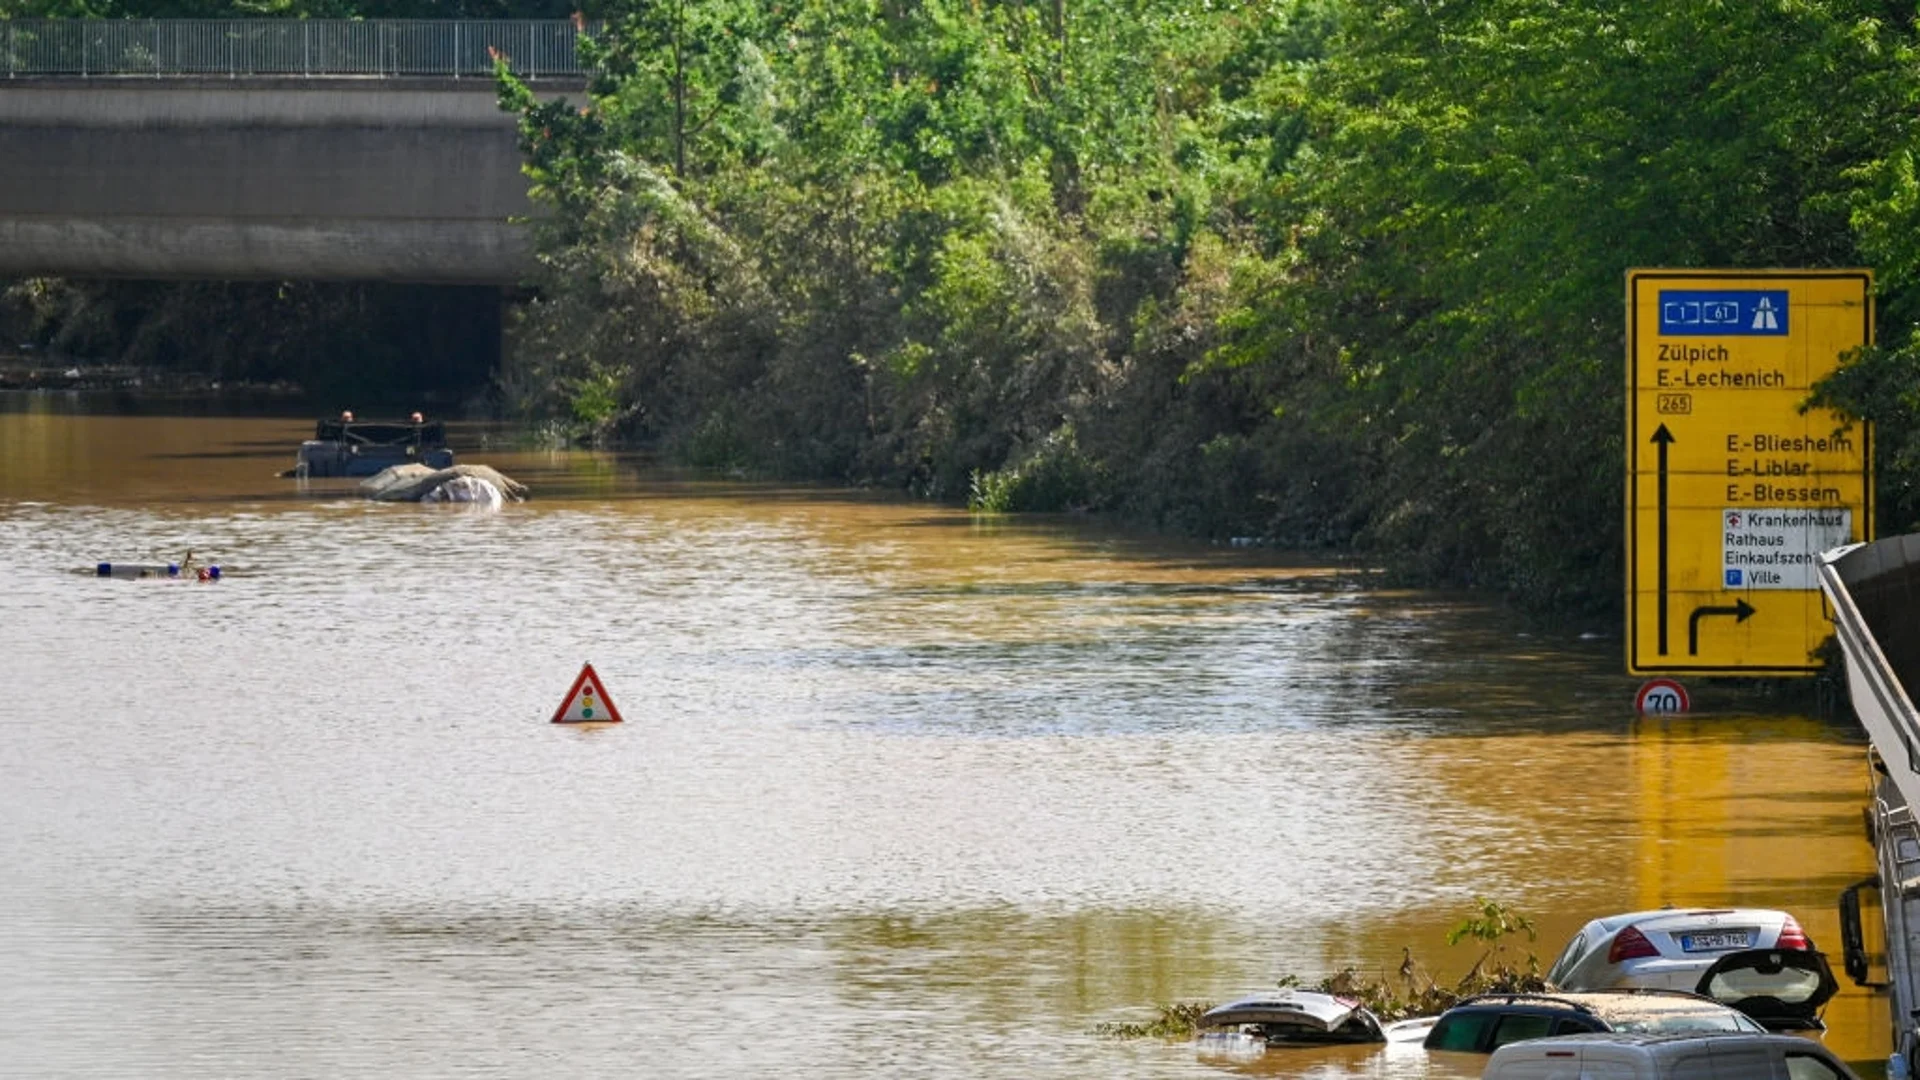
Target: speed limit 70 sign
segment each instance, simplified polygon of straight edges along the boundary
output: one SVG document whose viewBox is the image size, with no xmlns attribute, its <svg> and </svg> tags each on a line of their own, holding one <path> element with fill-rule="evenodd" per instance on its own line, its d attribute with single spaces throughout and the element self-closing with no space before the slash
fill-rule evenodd
<svg viewBox="0 0 1920 1080">
<path fill-rule="evenodd" d="M 1640 687 L 1636 697 L 1636 711 L 1641 715 L 1684 714 L 1690 710 L 1690 700 L 1686 689 L 1676 680 L 1665 678 L 1657 678 L 1647 682 Z"/>
</svg>

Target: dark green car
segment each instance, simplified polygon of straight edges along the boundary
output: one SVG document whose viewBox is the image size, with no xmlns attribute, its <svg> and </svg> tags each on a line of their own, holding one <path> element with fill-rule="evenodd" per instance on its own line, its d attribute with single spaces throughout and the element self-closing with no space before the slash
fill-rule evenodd
<svg viewBox="0 0 1920 1080">
<path fill-rule="evenodd" d="M 1681 991 L 1641 989 L 1621 989 L 1575 993 L 1487 994 L 1466 999 L 1439 1016 L 1423 1043 L 1425 1049 L 1485 1053 L 1511 1043 L 1557 1035 L 1614 1032 L 1731 1032 L 1761 1034 L 1767 1030 L 1749 1015 L 1711 998 Z"/>
</svg>

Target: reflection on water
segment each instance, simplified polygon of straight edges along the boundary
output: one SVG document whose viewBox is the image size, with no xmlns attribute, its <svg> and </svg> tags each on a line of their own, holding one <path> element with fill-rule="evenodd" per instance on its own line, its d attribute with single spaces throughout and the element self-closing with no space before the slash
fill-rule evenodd
<svg viewBox="0 0 1920 1080">
<path fill-rule="evenodd" d="M 1871 867 L 1860 827 L 1863 755 L 1848 726 L 1777 715 L 1634 721 L 1616 643 L 1525 631 L 1503 613 L 1452 597 L 1368 590 L 1352 573 L 1255 552 L 1179 546 L 1063 523 L 994 522 L 877 497 L 672 477 L 602 455 L 478 450 L 480 431 L 455 432 L 456 447 L 533 485 L 536 501 L 489 515 L 359 501 L 349 488 L 276 479 L 310 426 L 295 420 L 175 420 L 0 410 L 0 551 L 6 552 L 0 712 L 0 1060 L 27 1075 L 520 1075 L 1089 1076 L 1474 1076 L 1480 1062 L 1430 1061 L 1415 1047 L 1275 1051 L 1252 1061 L 1203 1060 L 1191 1046 L 1103 1040 L 1090 1030 L 1176 1000 L 1224 1000 L 1293 973 L 1394 969 L 1407 945 L 1454 977 L 1478 956 L 1443 939 L 1479 895 L 1534 915 L 1543 962 L 1587 918 L 1662 903 L 1785 906 L 1834 950 L 1833 896 Z M 629 723 L 585 732 L 545 724 L 584 659 L 591 660 Z M 74 572 L 102 560 L 166 561 L 188 548 L 231 571 L 221 585 L 100 580 Z M 1859 1061 L 1879 1057 L 1887 1035 L 1878 1002 L 1851 989 L 1829 1007 L 1828 1045 Z"/>
</svg>

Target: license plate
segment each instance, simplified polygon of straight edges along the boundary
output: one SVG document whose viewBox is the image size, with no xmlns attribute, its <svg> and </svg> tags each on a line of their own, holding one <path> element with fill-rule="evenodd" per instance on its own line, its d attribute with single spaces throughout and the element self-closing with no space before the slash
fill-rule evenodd
<svg viewBox="0 0 1920 1080">
<path fill-rule="evenodd" d="M 1748 948 L 1751 941 L 1751 934 L 1746 931 L 1718 931 L 1679 935 L 1682 951 L 1691 952 Z"/>
</svg>

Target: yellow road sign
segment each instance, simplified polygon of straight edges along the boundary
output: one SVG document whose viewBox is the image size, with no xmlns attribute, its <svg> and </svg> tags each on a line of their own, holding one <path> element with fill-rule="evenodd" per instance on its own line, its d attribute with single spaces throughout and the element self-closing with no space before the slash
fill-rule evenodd
<svg viewBox="0 0 1920 1080">
<path fill-rule="evenodd" d="M 1818 671 L 1813 653 L 1831 632 L 1815 574 L 1815 557 L 1826 548 L 1872 538 L 1870 432 L 1861 424 L 1848 429 L 1828 410 L 1797 411 L 1811 384 L 1834 370 L 1844 352 L 1872 341 L 1872 273 L 1864 270 L 1707 271 L 1642 269 L 1627 274 L 1627 667 L 1633 674 L 1784 675 Z"/>
</svg>

